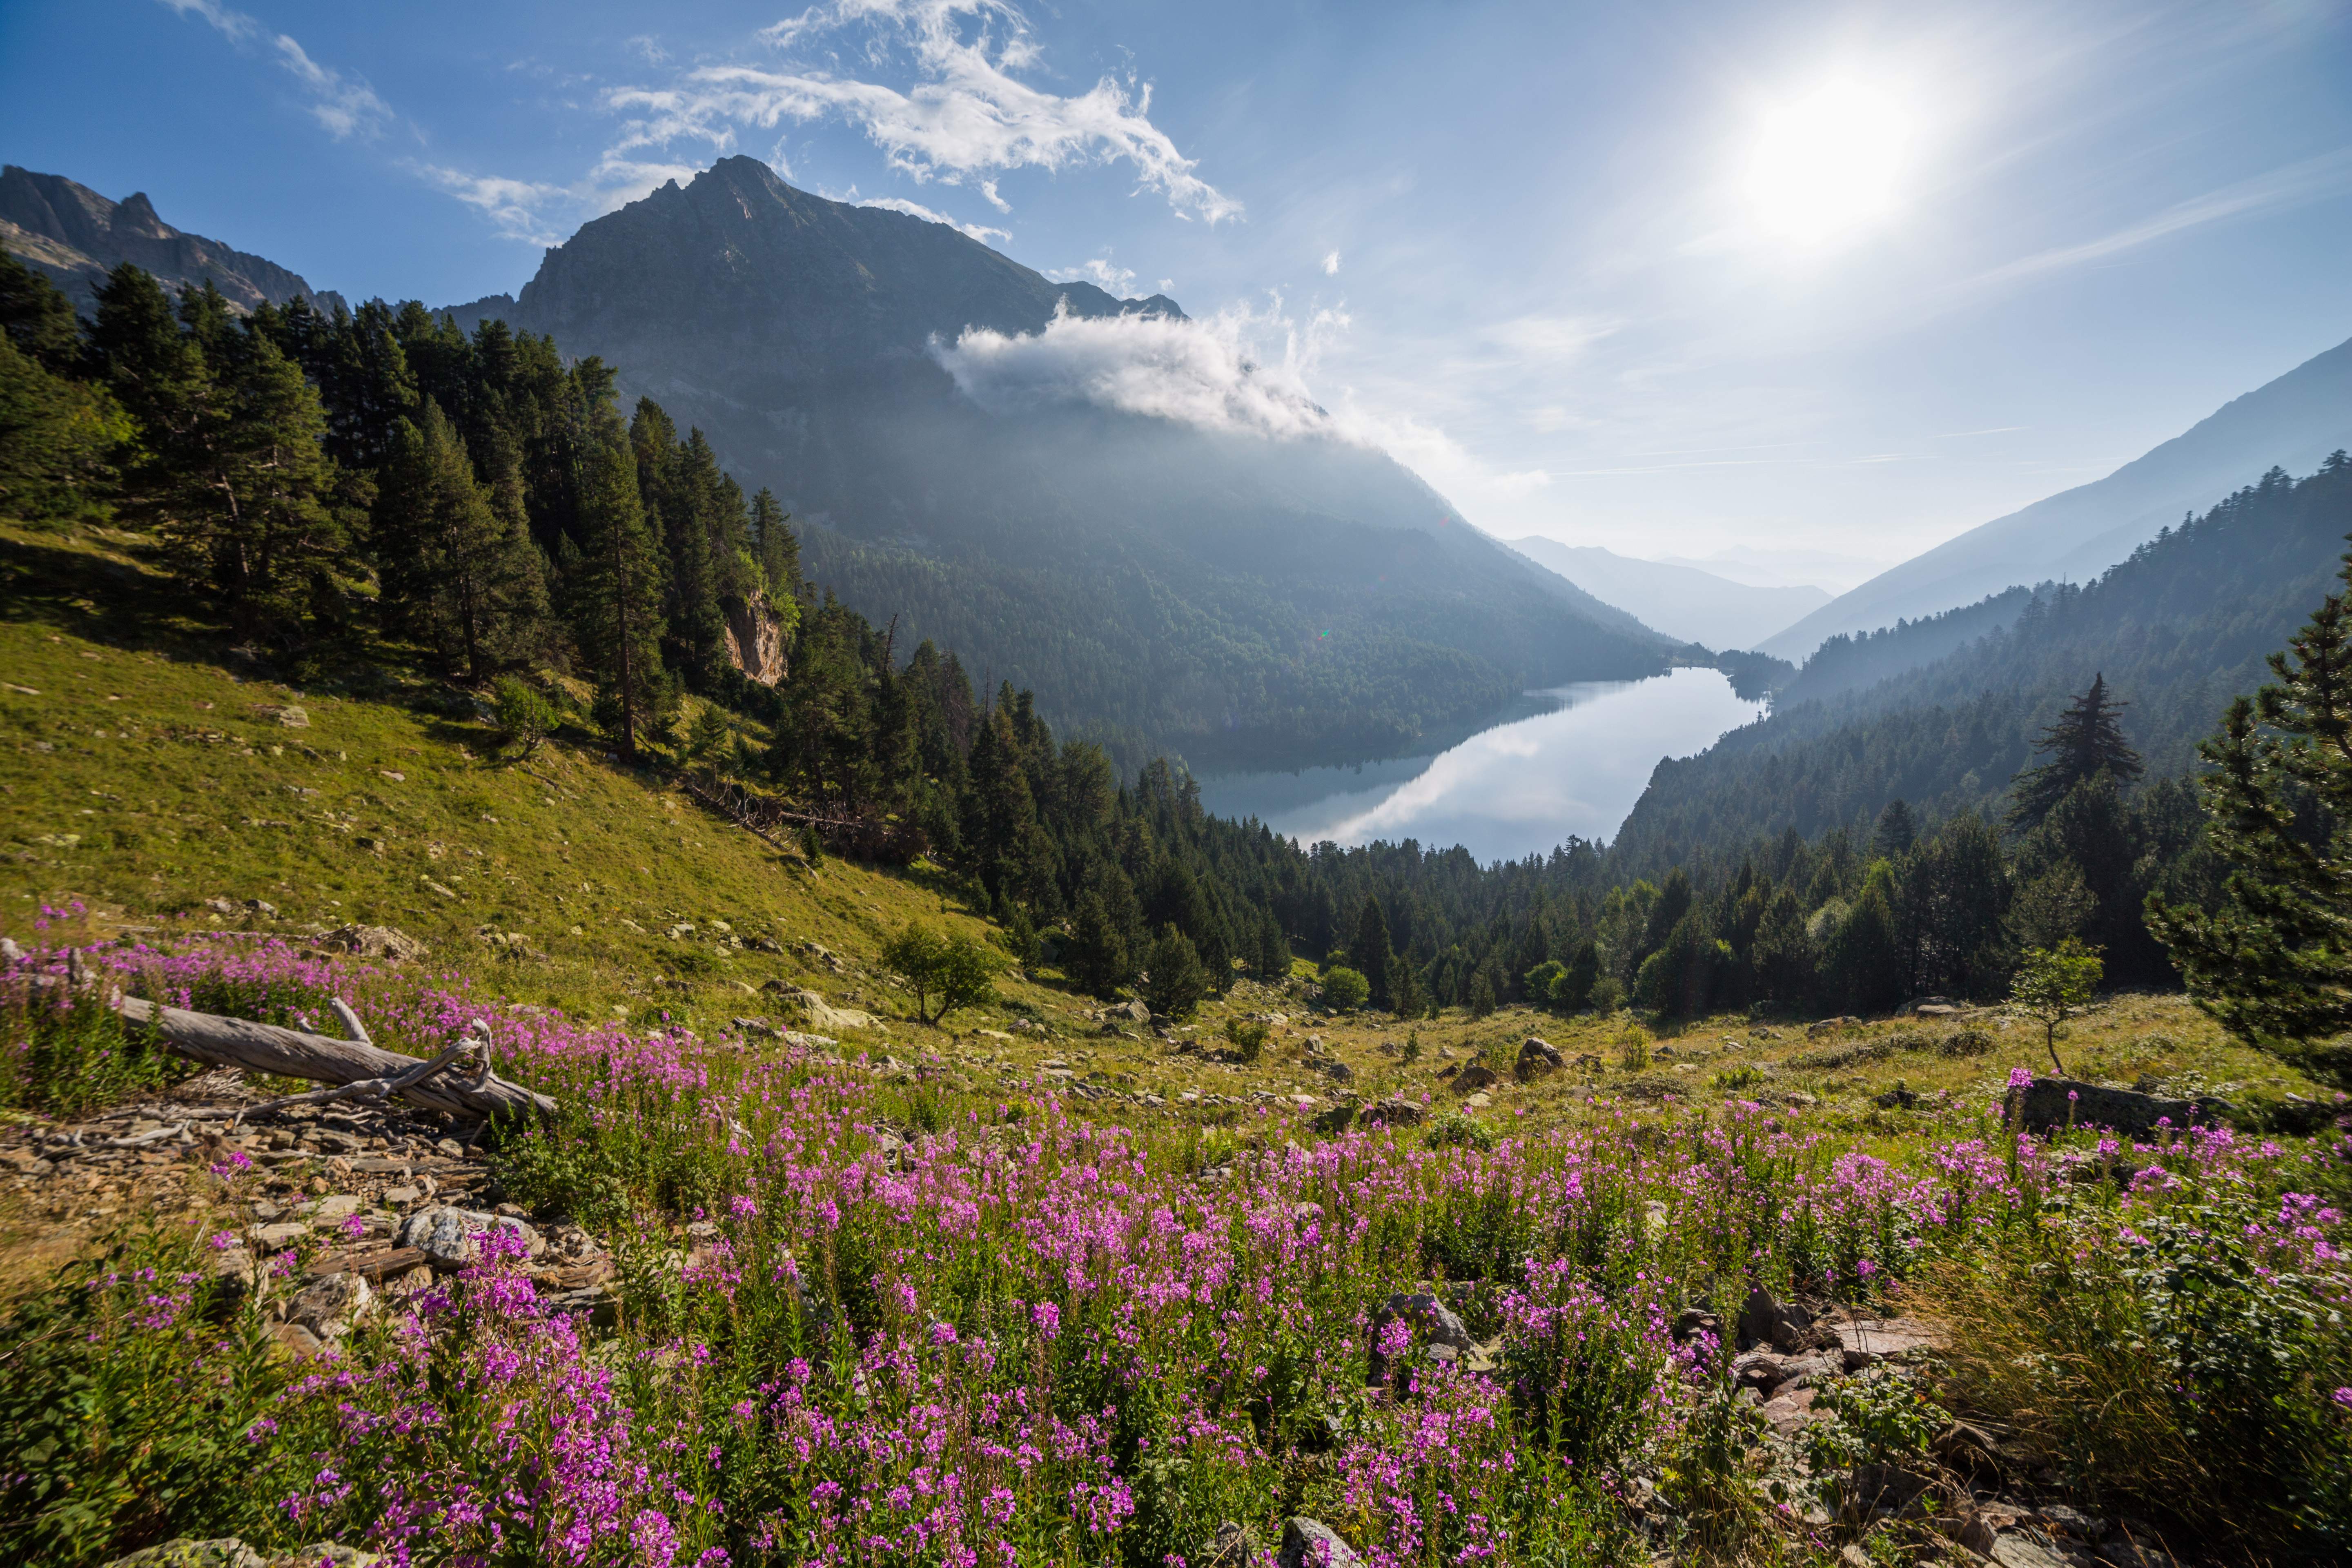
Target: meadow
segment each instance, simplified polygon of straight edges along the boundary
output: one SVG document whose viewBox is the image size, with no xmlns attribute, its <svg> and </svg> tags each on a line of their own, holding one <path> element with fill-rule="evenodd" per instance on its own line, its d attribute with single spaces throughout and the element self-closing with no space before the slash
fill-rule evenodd
<svg viewBox="0 0 2352 1568">
<path fill-rule="evenodd" d="M 2250 1561 L 2332 1556 L 2352 1518 L 2352 1352 L 2340 1244 L 2345 1141 L 2166 1129 L 2136 1144 L 2088 1130 L 2040 1140 L 2003 1122 L 1999 1054 L 1870 1046 L 1885 1026 L 1762 1045 L 1847 1062 L 1771 1073 L 1869 1074 L 1911 1055 L 1972 1074 L 1969 1086 L 1866 1108 L 1778 1086 L 1650 1091 L 1622 1064 L 1570 1103 L 1507 1089 L 1473 1115 L 1431 1101 L 1422 1125 L 1324 1131 L 1283 1099 L 1138 1114 L 1079 1099 L 1041 1069 L 981 1087 L 946 1048 L 895 1056 L 625 1024 L 500 1002 L 492 985 L 304 956 L 281 943 L 199 938 L 163 952 L 131 938 L 91 952 L 115 983 L 191 1005 L 301 1024 L 346 996 L 383 1044 L 417 1052 L 483 1017 L 506 1070 L 558 1097 L 555 1120 L 506 1131 L 495 1157 L 502 1185 L 535 1216 L 573 1218 L 603 1237 L 619 1270 L 614 1326 L 551 1312 L 494 1237 L 470 1268 L 400 1294 L 326 1359 L 289 1359 L 271 1347 L 267 1293 L 226 1289 L 206 1259 L 235 1246 L 261 1175 L 226 1155 L 190 1211 L 137 1216 L 12 1310 L 0 1364 L 0 1423 L 42 1440 L 15 1449 L 0 1528 L 22 1561 L 100 1562 L 127 1519 L 151 1538 L 235 1534 L 263 1547 L 336 1539 L 404 1563 L 1205 1563 L 1228 1521 L 1270 1549 L 1290 1515 L 1320 1519 L 1371 1563 L 1824 1561 L 1847 1548 L 1887 1563 L 1963 1556 L 1964 1487 L 1879 1512 L 1852 1501 L 1874 1465 L 1942 1474 L 1962 1421 L 2013 1489 L 2157 1522 L 2182 1550 Z M 1932 1323 L 1946 1348 L 1925 1363 L 1816 1379 L 1823 1419 L 1780 1435 L 1735 1381 L 1731 1324 L 1755 1287 L 1829 1311 Z M 50 1082 L 142 1055 L 115 1016 L 73 997 L 54 948 L 9 970 L 5 1048 Z M 1447 1354 L 1435 1316 L 1381 1312 L 1392 1291 L 1444 1301 L 1476 1343 Z M 304 1241 L 271 1265 L 289 1282 L 316 1256 Z"/>
</svg>

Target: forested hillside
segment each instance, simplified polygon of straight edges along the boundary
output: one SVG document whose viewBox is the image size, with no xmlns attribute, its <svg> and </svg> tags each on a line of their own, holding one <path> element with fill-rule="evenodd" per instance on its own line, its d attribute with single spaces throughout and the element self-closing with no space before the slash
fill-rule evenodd
<svg viewBox="0 0 2352 1568">
<path fill-rule="evenodd" d="M 2197 520 L 2168 530 L 2086 587 L 2059 586 L 2038 594 L 2007 626 L 1933 664 L 1825 701 L 1789 702 L 1697 757 L 1664 763 L 1613 846 L 1618 865 L 1653 874 L 1695 852 L 1725 853 L 1789 827 L 1811 837 L 1837 827 L 1862 832 L 1895 798 L 1938 818 L 1971 809 L 1996 813 L 2011 776 L 2028 762 L 2035 732 L 2098 674 L 2127 709 L 2122 722 L 2155 777 L 2176 776 L 2192 768 L 2196 743 L 2213 731 L 2229 699 L 2263 682 L 2265 660 L 2323 595 L 2352 525 L 2352 468 L 2340 453 L 2301 483 L 2275 469 Z M 1834 662 L 1868 650 L 1824 650 Z M 1803 691 L 1811 666 L 1790 693 Z"/>
</svg>

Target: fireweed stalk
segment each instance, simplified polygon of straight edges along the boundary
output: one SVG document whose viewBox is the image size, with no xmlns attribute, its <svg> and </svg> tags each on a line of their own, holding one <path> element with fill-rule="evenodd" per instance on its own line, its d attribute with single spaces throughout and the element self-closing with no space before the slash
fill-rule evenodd
<svg viewBox="0 0 2352 1568">
<path fill-rule="evenodd" d="M 2203 1131 L 2129 1148 L 2088 1133 L 2045 1144 L 2013 1136 L 1988 1112 L 1899 1163 L 1838 1149 L 1808 1119 L 1739 1100 L 1643 1114 L 1596 1104 L 1583 1127 L 1439 1149 L 1384 1130 L 1323 1140 L 1289 1117 L 1245 1125 L 1236 1176 L 1203 1182 L 1181 1134 L 1089 1121 L 1043 1086 L 1004 1100 L 885 1082 L 832 1058 L 522 1012 L 466 985 L 297 956 L 274 945 L 89 953 L 119 983 L 205 1009 L 315 1024 L 331 994 L 352 998 L 384 1044 L 426 1055 L 476 1016 L 489 1022 L 501 1070 L 558 1098 L 558 1120 L 506 1134 L 500 1174 L 522 1202 L 596 1223 L 619 1265 L 620 1327 L 551 1311 L 511 1247 L 487 1237 L 480 1263 L 389 1308 L 338 1351 L 283 1379 L 247 1433 L 247 1472 L 275 1486 L 275 1541 L 360 1540 L 398 1563 L 1171 1564 L 1196 1556 L 1221 1521 L 1316 1512 L 1380 1564 L 1597 1561 L 1633 1550 L 1621 1500 L 1635 1476 L 1669 1470 L 1726 1394 L 1720 1346 L 1672 1337 L 1675 1314 L 1694 1300 L 1732 1306 L 1752 1280 L 1883 1305 L 1930 1260 L 2065 1230 L 2073 1247 L 2129 1260 L 2179 1215 L 2228 1209 L 2244 1256 L 2323 1313 L 2346 1300 L 2341 1215 L 2314 1195 L 2318 1152 Z M 7 1060 L 68 1035 L 85 1045 L 43 1058 L 56 1071 L 122 1037 L 63 987 L 30 988 L 28 973 L 65 973 L 62 953 L 37 952 L 1 982 Z M 1372 1307 L 1423 1280 L 1444 1283 L 1490 1353 L 1473 1367 L 1435 1358 L 1412 1320 L 1391 1322 L 1373 1384 Z M 2307 1434 L 2352 1457 L 2340 1331 Z M 128 1300 L 108 1331 L 126 1343 L 182 1331 L 194 1306 L 154 1290 L 151 1327 Z M 10 1480 L 0 1544 L 31 1515 L 29 1469 Z"/>
</svg>

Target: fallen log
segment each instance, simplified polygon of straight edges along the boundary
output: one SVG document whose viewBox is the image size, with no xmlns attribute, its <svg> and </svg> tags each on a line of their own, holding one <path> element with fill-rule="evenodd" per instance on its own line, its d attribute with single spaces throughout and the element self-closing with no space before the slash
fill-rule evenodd
<svg viewBox="0 0 2352 1568">
<path fill-rule="evenodd" d="M 134 997 L 121 997 L 112 1004 L 128 1022 L 152 1025 L 170 1047 L 200 1062 L 342 1086 L 405 1079 L 432 1064 L 354 1039 L 340 1039 L 248 1020 L 165 1006 Z M 555 1100 L 486 1071 L 465 1079 L 445 1072 L 417 1078 L 396 1089 L 402 1099 L 420 1106 L 473 1119 L 556 1111 Z"/>
</svg>

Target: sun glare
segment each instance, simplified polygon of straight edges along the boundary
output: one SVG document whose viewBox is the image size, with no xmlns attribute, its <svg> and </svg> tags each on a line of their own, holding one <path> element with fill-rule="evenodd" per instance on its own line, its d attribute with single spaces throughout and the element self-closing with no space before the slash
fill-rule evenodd
<svg viewBox="0 0 2352 1568">
<path fill-rule="evenodd" d="M 1911 117 L 1893 95 L 1877 88 L 1853 82 L 1832 82 L 1766 113 L 1751 146 L 1746 189 L 1757 219 L 1764 228 L 1784 240 L 1810 247 L 1834 242 L 1882 220 L 1897 206 L 1898 186 L 1912 134 Z"/>
</svg>

